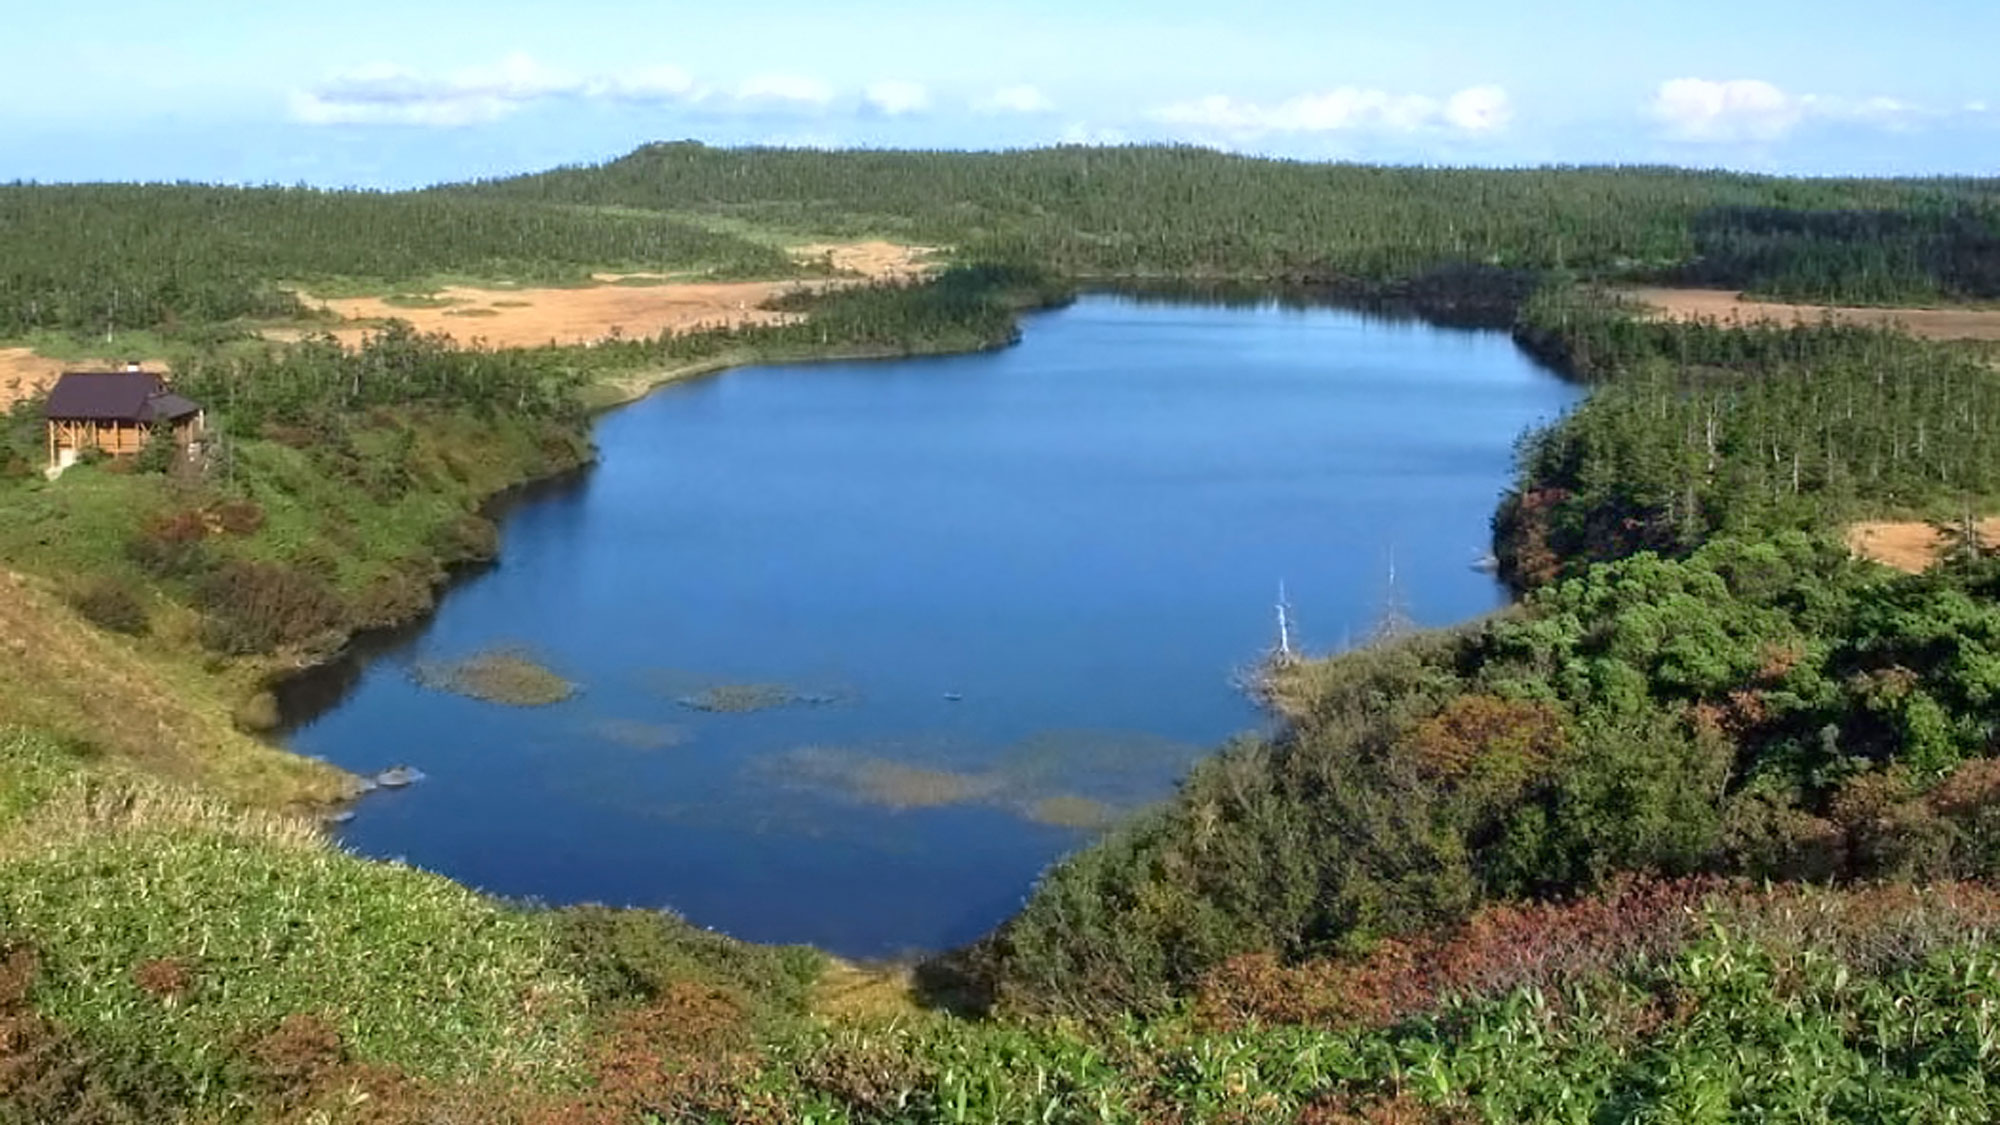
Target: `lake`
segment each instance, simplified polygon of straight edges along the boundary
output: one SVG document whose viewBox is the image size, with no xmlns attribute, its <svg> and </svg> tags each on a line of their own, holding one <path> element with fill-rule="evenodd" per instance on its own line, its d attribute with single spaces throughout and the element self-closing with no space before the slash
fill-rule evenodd
<svg viewBox="0 0 2000 1125">
<path fill-rule="evenodd" d="M 599 421 L 600 464 L 581 477 L 508 506 L 500 564 L 457 585 L 419 633 L 369 654 L 340 703 L 291 732 L 291 746 L 361 773 L 408 763 L 427 779 L 363 799 L 342 835 L 356 851 L 408 861 L 503 896 L 667 908 L 745 940 L 812 943 L 850 957 L 944 948 L 980 936 L 1015 910 L 1041 870 L 1119 816 L 1165 796 L 1195 758 L 1264 722 L 1235 684 L 1274 642 L 1281 584 L 1303 646 L 1325 652 L 1365 638 L 1391 608 L 1431 626 L 1464 621 L 1505 603 L 1495 579 L 1476 568 L 1518 435 L 1560 413 L 1580 393 L 1523 355 L 1503 333 L 1449 329 L 1328 308 L 1201 305 L 1098 294 L 1028 319 L 1018 347 L 974 356 L 750 368 L 668 387 Z M 495 653 L 522 654 L 578 685 L 575 696 L 549 707 L 510 707 L 440 690 L 456 662 Z"/>
</svg>

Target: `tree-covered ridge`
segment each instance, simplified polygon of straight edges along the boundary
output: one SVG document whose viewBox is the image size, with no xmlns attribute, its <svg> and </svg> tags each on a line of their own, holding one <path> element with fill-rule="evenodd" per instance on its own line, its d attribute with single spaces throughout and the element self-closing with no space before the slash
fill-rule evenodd
<svg viewBox="0 0 2000 1125">
<path fill-rule="evenodd" d="M 494 200 L 448 199 L 421 194 L 183 185 L 0 186 L 0 338 L 40 329 L 103 331 L 301 315 L 304 310 L 279 284 L 352 279 L 385 283 L 416 281 L 442 274 L 553 283 L 586 282 L 593 267 L 784 276 L 796 268 L 780 250 L 654 214 L 613 214 Z"/>
<path fill-rule="evenodd" d="M 1797 180 L 1661 168 L 1421 169 L 1255 159 L 1188 147 L 1059 148 L 1005 153 L 851 152 L 713 148 L 682 143 L 650 145 L 609 163 L 443 189 L 450 194 L 667 210 L 710 210 L 814 230 L 889 230 L 917 240 L 957 244 L 970 255 L 1029 261 L 1080 274 L 1402 279 L 1448 264 L 1577 269 L 1623 276 L 1672 277 L 1848 300 L 1883 299 L 1891 282 L 1907 291 L 1978 295 L 1985 283 L 1976 260 L 1992 226 L 2000 185 L 1988 180 Z M 1869 270 L 1863 245 L 1900 218 L 1912 225 L 1910 247 L 1892 250 L 1897 272 L 1885 280 Z M 1773 238 L 1766 228 L 1799 225 L 1800 237 Z M 1932 284 L 1931 269 L 1949 276 Z"/>
<path fill-rule="evenodd" d="M 1983 180 L 1794 180 L 1659 168 L 1429 169 L 1274 161 L 1183 147 L 1062 148 L 994 153 L 713 149 L 696 144 L 655 144 L 603 165 L 404 193 L 155 185 L 0 185 L 0 338 L 42 329 L 84 332 L 197 325 L 302 312 L 280 284 L 355 280 L 380 286 L 450 275 L 535 282 L 580 283 L 594 268 L 787 276 L 799 268 L 773 246 L 726 232 L 746 228 L 816 236 L 881 235 L 956 248 L 963 260 L 1031 263 L 1066 276 L 1278 279 L 1381 287 L 1444 274 L 1448 290 L 1495 289 L 1484 304 L 1515 302 L 1519 271 L 1571 270 L 1597 277 L 1723 284 L 1818 300 L 1882 302 L 1996 297 L 2000 186 Z"/>
</svg>

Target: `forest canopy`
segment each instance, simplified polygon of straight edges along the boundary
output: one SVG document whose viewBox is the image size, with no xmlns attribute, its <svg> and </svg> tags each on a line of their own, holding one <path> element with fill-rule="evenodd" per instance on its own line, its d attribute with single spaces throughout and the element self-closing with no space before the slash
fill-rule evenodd
<svg viewBox="0 0 2000 1125">
<path fill-rule="evenodd" d="M 40 330 L 166 329 L 303 312 L 285 286 L 351 279 L 383 286 L 451 276 L 555 284 L 584 282 L 596 268 L 786 277 L 801 270 L 776 244 L 864 236 L 951 247 L 962 261 L 1026 263 L 1075 278 L 1245 279 L 1382 286 L 1466 268 L 1501 272 L 1476 284 L 1516 287 L 1516 271 L 1569 271 L 1600 279 L 1652 280 L 1743 288 L 1792 297 L 1853 302 L 2000 297 L 2000 180 L 1797 180 L 1662 168 L 1427 169 L 1303 163 L 1246 157 L 1189 147 L 1071 147 L 996 153 L 723 149 L 656 143 L 604 164 L 400 193 L 179 185 L 0 185 L 0 339 Z"/>
</svg>

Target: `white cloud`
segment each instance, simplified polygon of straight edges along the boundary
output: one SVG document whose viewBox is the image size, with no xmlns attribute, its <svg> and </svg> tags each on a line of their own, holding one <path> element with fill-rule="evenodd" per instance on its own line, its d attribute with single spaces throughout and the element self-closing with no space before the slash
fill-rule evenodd
<svg viewBox="0 0 2000 1125">
<path fill-rule="evenodd" d="M 922 112 L 930 106 L 930 95 L 925 87 L 911 81 L 887 80 L 872 84 L 864 91 L 864 101 L 869 108 L 880 114 L 893 117 Z"/>
<path fill-rule="evenodd" d="M 1915 127 L 1938 115 L 1923 107 L 1899 99 L 1882 96 L 1873 97 L 1856 102 L 1843 99 L 1808 96 L 1802 100 L 1808 115 L 1864 124 L 1892 131 L 1901 131 Z"/>
<path fill-rule="evenodd" d="M 462 70 L 444 78 L 429 78 L 403 67 L 381 63 L 366 65 L 339 74 L 316 90 L 295 93 L 290 100 L 293 117 L 311 124 L 401 124 L 443 126 L 460 125 L 496 120 L 512 112 L 522 101 L 572 91 L 575 81 L 540 66 L 526 55 L 510 55 L 495 66 Z"/>
<path fill-rule="evenodd" d="M 690 73 L 677 66 L 662 65 L 599 81 L 593 85 L 592 92 L 622 100 L 640 102 L 669 102 L 701 100 L 708 92 L 700 87 Z"/>
<path fill-rule="evenodd" d="M 1130 136 L 1122 130 L 1112 127 L 1094 126 L 1080 121 L 1069 124 L 1062 132 L 1059 139 L 1061 144 L 1100 146 L 1120 146 L 1130 143 Z"/>
<path fill-rule="evenodd" d="M 1349 87 L 1295 97 L 1278 103 L 1260 103 L 1221 94 L 1167 105 L 1155 111 L 1155 118 L 1170 125 L 1245 137 L 1276 133 L 1324 133 L 1362 131 L 1405 133 L 1444 128 L 1467 133 L 1487 133 L 1503 128 L 1513 117 L 1508 93 L 1496 86 L 1482 86 L 1463 90 L 1442 101 L 1428 96 Z"/>
<path fill-rule="evenodd" d="M 787 74 L 764 74 L 747 79 L 736 88 L 735 97 L 738 102 L 751 107 L 776 105 L 798 107 L 824 107 L 833 101 L 835 94 L 829 86 L 819 80 L 806 76 Z"/>
<path fill-rule="evenodd" d="M 1465 89 L 1453 95 L 1445 105 L 1445 118 L 1454 127 L 1467 133 L 1487 133 L 1503 129 L 1513 118 L 1513 109 L 1508 93 L 1500 87 L 1489 85 Z"/>
<path fill-rule="evenodd" d="M 1015 85 L 998 89 L 973 104 L 975 109 L 985 113 L 1041 114 L 1051 112 L 1056 108 L 1054 102 L 1035 85 Z"/>
<path fill-rule="evenodd" d="M 1984 102 L 1974 102 L 1953 110 L 1943 110 L 1888 96 L 1857 98 L 1812 94 L 1795 95 L 1763 80 L 1741 79 L 1722 81 L 1684 77 L 1662 83 L 1649 106 L 1649 113 L 1672 139 L 1708 143 L 1774 142 L 1782 139 L 1801 127 L 1816 122 L 1856 125 L 1887 131 L 1906 131 L 1964 116 L 1976 116 L 1986 108 Z"/>
<path fill-rule="evenodd" d="M 705 85 L 679 66 L 659 65 L 616 74 L 575 76 L 543 65 L 524 53 L 514 53 L 492 66 L 462 69 L 443 76 L 428 75 L 400 66 L 378 63 L 343 72 L 312 88 L 293 92 L 288 100 L 293 119 L 310 124 L 368 124 L 449 127 L 494 122 L 536 103 L 565 98 L 662 105 L 701 106 L 721 111 L 765 114 L 818 113 L 836 100 L 834 89 L 809 76 L 774 74 L 753 76 L 725 94 Z M 927 98 L 921 88 L 905 83 L 883 83 L 871 88 L 870 100 L 890 112 L 906 112 L 913 93 Z"/>
<path fill-rule="evenodd" d="M 1663 82 L 1650 105 L 1651 115 L 1676 139 L 1707 142 L 1773 141 L 1792 131 L 1806 115 L 1806 103 L 1766 81 L 1744 79 L 1721 81 L 1684 77 Z"/>
</svg>

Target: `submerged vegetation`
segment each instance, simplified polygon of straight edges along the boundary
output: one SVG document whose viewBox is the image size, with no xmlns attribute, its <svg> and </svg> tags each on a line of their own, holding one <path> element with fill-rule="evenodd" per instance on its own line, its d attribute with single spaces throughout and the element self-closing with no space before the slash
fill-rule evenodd
<svg viewBox="0 0 2000 1125">
<path fill-rule="evenodd" d="M 1000 809 L 1034 822 L 1073 829 L 1100 829 L 1144 804 L 1201 755 L 1196 747 L 1130 732 L 1102 731 L 1050 731 L 1025 739 L 960 768 L 942 768 L 940 758 L 966 758 L 973 748 L 943 742 L 859 747 L 806 746 L 769 758 L 758 770 L 789 788 L 897 810 L 973 805 Z"/>
<path fill-rule="evenodd" d="M 175 382 L 209 408 L 217 436 L 193 463 L 86 463 L 45 482 L 33 399 L 7 418 L 0 491 L 0 805 L 0 1122 L 265 1121 L 775 1122 L 1099 1121 L 1971 1120 L 1990 1114 L 2000 985 L 2000 559 L 1967 535 L 1926 575 L 1896 575 L 1848 556 L 1838 525 L 1863 515 L 1931 519 L 1957 529 L 2000 506 L 1999 405 L 1989 355 L 1831 323 L 1784 329 L 1642 323 L 1595 284 L 1643 278 L 1852 302 L 1999 298 L 2000 187 L 1989 181 L 1800 181 L 1659 169 L 1484 172 L 1302 165 L 1159 147 L 986 154 L 738 151 L 659 144 L 607 165 L 401 195 L 180 187 L 0 187 L 0 336 L 145 328 L 188 349 Z M 272 678 L 335 651 L 354 630 L 421 614 L 447 567 L 495 551 L 488 497 L 588 459 L 588 410 L 667 372 L 762 359 L 988 348 L 1015 338 L 1015 313 L 1095 277 L 1299 280 L 1515 327 L 1522 343 L 1594 386 L 1582 407 L 1521 445 L 1518 483 L 1496 516 L 1496 551 L 1524 601 L 1486 621 L 1272 668 L 1261 689 L 1280 724 L 1196 764 L 1175 795 L 1049 871 L 1015 919 L 985 941 L 914 967 L 916 996 L 978 1020 L 910 1006 L 895 981 L 803 950 L 751 947 L 655 913 L 506 906 L 426 873 L 342 854 L 305 823 L 244 806 L 322 805 L 345 794 L 337 775 L 247 738 Z M 783 276 L 800 268 L 755 231 L 893 236 L 951 247 L 969 265 L 924 281 L 791 295 L 789 323 L 498 353 L 390 326 L 351 350 L 326 337 L 281 346 L 241 339 L 246 318 L 301 316 L 290 286 L 411 294 L 448 276 L 578 283 L 595 270 Z M 906 809 L 973 801 L 1072 826 L 1132 805 L 1120 748 L 1066 737 L 955 770 L 847 749 L 793 757 L 793 782 Z M 422 672 L 476 698 L 555 703 L 573 686 L 512 653 Z M 688 683 L 661 692 L 717 712 L 818 701 L 790 685 Z M 674 745 L 678 729 L 600 719 L 592 734 L 642 750 Z M 861 977 L 892 998 L 831 1018 L 826 982 Z M 1101 783 L 1062 792 L 1048 780 L 1095 747 Z"/>
<path fill-rule="evenodd" d="M 525 649 L 509 648 L 481 652 L 458 660 L 420 661 L 411 666 L 411 677 L 418 685 L 432 690 L 453 693 L 481 701 L 519 707 L 548 706 L 568 700 L 578 692 L 578 686 L 549 669 Z"/>
</svg>

